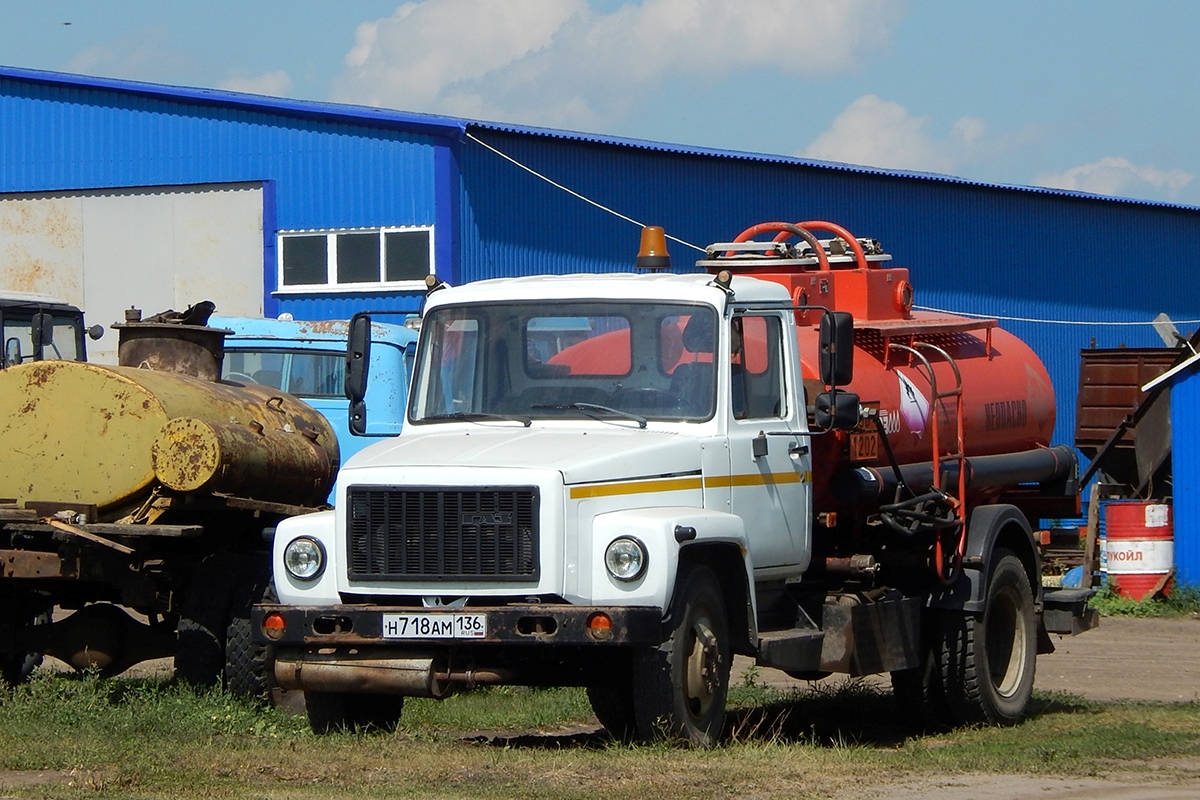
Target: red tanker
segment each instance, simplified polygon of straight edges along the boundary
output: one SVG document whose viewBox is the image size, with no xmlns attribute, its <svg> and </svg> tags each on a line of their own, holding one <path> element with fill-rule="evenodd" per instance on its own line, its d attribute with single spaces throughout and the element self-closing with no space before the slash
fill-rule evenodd
<svg viewBox="0 0 1200 800">
<path fill-rule="evenodd" d="M 989 495 L 988 489 L 1065 475 L 1075 462 L 1065 448 L 1048 448 L 1055 421 L 1055 401 L 1051 380 L 1039 358 L 1022 340 L 998 327 L 995 320 L 913 311 L 913 290 L 907 269 L 886 265 L 890 258 L 875 240 L 859 240 L 839 226 L 827 222 L 763 223 L 747 229 L 728 245 L 714 245 L 700 264 L 715 274 L 723 270 L 785 285 L 795 304 L 806 394 L 810 399 L 826 388 L 818 380 L 818 324 L 825 309 L 851 313 L 854 320 L 854 378 L 843 389 L 858 395 L 868 416 L 860 430 L 814 439 L 817 503 L 828 509 L 891 499 L 900 473 L 911 491 L 939 487 L 973 505 Z M 833 233 L 833 240 L 819 241 L 813 231 Z M 770 242 L 753 241 L 763 233 L 775 235 Z"/>
</svg>

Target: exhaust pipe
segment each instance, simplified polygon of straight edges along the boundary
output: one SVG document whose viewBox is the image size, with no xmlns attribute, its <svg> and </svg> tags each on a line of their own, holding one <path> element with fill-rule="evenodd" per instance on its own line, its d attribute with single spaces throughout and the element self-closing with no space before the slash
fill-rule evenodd
<svg viewBox="0 0 1200 800">
<path fill-rule="evenodd" d="M 276 681 L 281 688 L 339 693 L 374 693 L 443 699 L 458 690 L 487 685 L 500 685 L 514 682 L 514 675 L 504 670 L 452 670 L 440 668 L 433 654 L 409 653 L 389 658 L 370 653 L 365 654 L 341 652 L 310 652 L 290 653 L 276 653 L 275 666 Z"/>
</svg>

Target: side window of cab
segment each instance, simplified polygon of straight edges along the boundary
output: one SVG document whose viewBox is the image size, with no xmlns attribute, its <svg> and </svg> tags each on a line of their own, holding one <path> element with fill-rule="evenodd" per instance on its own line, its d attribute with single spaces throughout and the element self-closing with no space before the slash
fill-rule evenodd
<svg viewBox="0 0 1200 800">
<path fill-rule="evenodd" d="M 788 415 L 784 378 L 783 349 L 781 320 L 776 316 L 747 314 L 736 316 L 731 320 L 731 408 L 736 419 L 778 419 Z"/>
</svg>

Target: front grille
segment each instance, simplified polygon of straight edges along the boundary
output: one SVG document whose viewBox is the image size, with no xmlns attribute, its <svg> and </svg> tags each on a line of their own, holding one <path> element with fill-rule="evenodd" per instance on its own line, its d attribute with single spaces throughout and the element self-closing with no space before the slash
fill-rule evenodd
<svg viewBox="0 0 1200 800">
<path fill-rule="evenodd" d="M 538 550 L 539 495 L 536 487 L 438 488 L 352 487 L 348 492 L 349 578 L 407 581 L 458 579 L 484 581 L 528 580 L 539 577 Z"/>
</svg>

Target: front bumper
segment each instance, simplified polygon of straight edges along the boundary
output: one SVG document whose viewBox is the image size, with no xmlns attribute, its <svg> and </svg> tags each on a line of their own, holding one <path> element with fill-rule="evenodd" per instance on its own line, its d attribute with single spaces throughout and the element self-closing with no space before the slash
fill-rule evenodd
<svg viewBox="0 0 1200 800">
<path fill-rule="evenodd" d="M 532 604 L 461 608 L 420 608 L 367 605 L 297 606 L 263 604 L 255 607 L 251 613 L 257 643 L 278 646 L 359 646 L 376 644 L 393 646 L 410 644 L 450 646 L 473 645 L 657 645 L 663 641 L 662 611 L 656 607 L 629 607 Z M 416 615 L 426 614 L 453 615 L 458 613 L 485 614 L 487 619 L 487 636 L 480 638 L 410 637 L 399 641 L 383 634 L 384 615 L 393 614 Z M 263 632 L 263 620 L 269 613 L 275 621 L 282 620 L 282 630 L 274 628 L 277 634 L 269 636 Z M 602 613 L 612 622 L 607 628 L 590 627 L 588 622 Z"/>
<path fill-rule="evenodd" d="M 662 613 L 657 607 L 609 607 L 540 604 L 432 609 L 367 605 L 297 606 L 266 604 L 253 608 L 252 619 L 257 643 L 274 647 L 276 681 L 282 688 L 314 691 L 383 693 L 440 698 L 460 688 L 493 684 L 561 685 L 590 684 L 600 675 L 612 672 L 611 665 L 628 646 L 656 646 L 664 640 Z M 385 635 L 385 616 L 448 618 L 459 615 L 486 616 L 486 636 L 455 636 L 453 624 L 440 628 L 441 635 L 397 637 L 394 623 L 391 635 Z M 605 615 L 608 624 L 596 626 L 596 615 Z"/>
</svg>

